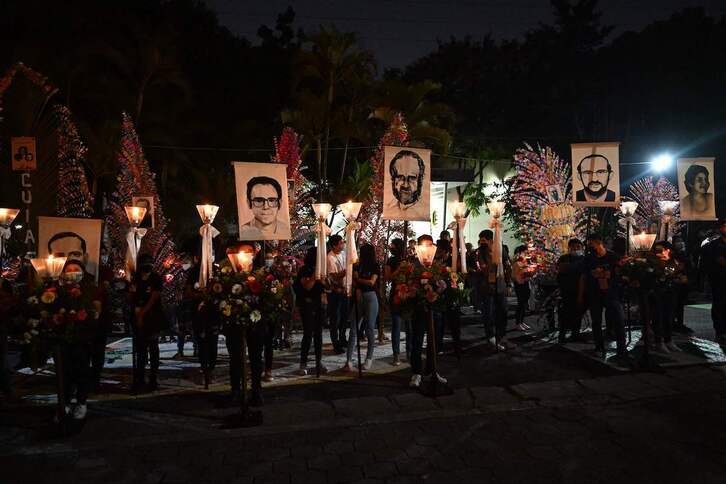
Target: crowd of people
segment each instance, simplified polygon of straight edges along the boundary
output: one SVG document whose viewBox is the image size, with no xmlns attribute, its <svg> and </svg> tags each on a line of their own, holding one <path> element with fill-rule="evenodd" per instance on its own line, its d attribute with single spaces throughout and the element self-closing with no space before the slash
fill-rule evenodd
<svg viewBox="0 0 726 484">
<path fill-rule="evenodd" d="M 228 351 L 231 399 L 241 398 L 242 358 L 249 357 L 251 373 L 251 405 L 262 405 L 262 381 L 271 381 L 274 349 L 290 346 L 290 333 L 294 326 L 302 328 L 298 375 L 323 374 L 330 370 L 322 364 L 324 331 L 327 327 L 333 353 L 346 356 L 342 372 L 372 369 L 376 345 L 389 344 L 380 337 L 385 312 L 390 318 L 391 365 L 396 366 L 407 360 L 411 367 L 410 387 L 419 387 L 427 374 L 446 384 L 446 379 L 434 371 L 434 352 L 443 350 L 444 336 L 448 329 L 456 352 L 461 350 L 461 307 L 453 307 L 433 312 L 433 332 L 422 313 L 405 314 L 392 302 L 396 276 L 404 260 L 417 265 L 416 245 L 436 244 L 435 260 L 450 266 L 453 253 L 450 233 L 444 230 L 436 242 L 427 234 L 413 240 L 391 239 L 383 266 L 379 265 L 375 246 L 365 243 L 359 247 L 359 259 L 353 268 L 353 285 L 350 294 L 346 286 L 345 240 L 337 234 L 328 238 L 327 277 L 315 278 L 317 250 L 313 246 L 298 257 L 281 255 L 265 250 L 264 244 L 246 243 L 229 250 L 247 250 L 255 254 L 254 265 L 272 270 L 282 263 L 292 278 L 287 296 L 294 311 L 285 320 L 245 327 L 222 324 L 215 308 L 206 307 L 199 295 L 199 257 L 190 258 L 183 284 L 175 287 L 173 294 L 165 294 L 164 278 L 155 271 L 151 255 L 141 255 L 131 281 L 122 280 L 102 256 L 98 286 L 79 261 L 68 260 L 60 280 L 85 284 L 93 294 L 94 316 L 90 331 L 63 348 L 66 409 L 74 418 L 85 419 L 87 395 L 98 387 L 105 358 L 105 346 L 112 329 L 112 310 L 118 309 L 119 294 L 126 307 L 134 342 L 133 393 L 157 390 L 161 334 L 172 334 L 178 344 L 175 359 L 185 358 L 185 343 L 191 335 L 193 350 L 207 379 L 216 366 L 219 335 L 223 333 Z M 618 358 L 627 358 L 624 300 L 629 288 L 641 287 L 634 302 L 647 335 L 652 327 L 652 349 L 664 353 L 681 351 L 672 339 L 673 331 L 688 332 L 683 315 L 695 268 L 681 237 L 655 242 L 650 255 L 661 263 L 668 283 L 649 284 L 644 280 L 629 280 L 624 265 L 626 248 L 616 240 L 609 250 L 600 235 L 590 234 L 584 242 L 573 237 L 556 265 L 556 281 L 559 291 L 559 342 L 581 340 L 583 316 L 589 313 L 595 350 L 605 352 L 607 339 L 615 340 Z M 494 258 L 494 232 L 486 229 L 479 234 L 477 247 L 466 244 L 467 274 L 465 280 L 472 308 L 480 315 L 487 341 L 501 351 L 515 346 L 508 336 L 508 296 L 513 294 L 517 300 L 513 323 L 521 331 L 531 330 L 525 319 L 532 299 L 531 280 L 537 272 L 525 244 L 516 248 L 511 259 L 506 246 L 502 246 L 500 262 Z M 726 343 L 726 221 L 719 223 L 720 234 L 701 248 L 700 270 L 707 275 L 713 294 L 713 321 L 718 341 Z M 7 281 L 3 281 L 1 292 L 3 317 L 11 314 L 14 300 L 22 295 Z M 0 378 L 4 392 L 11 389 L 6 367 L 7 339 L 2 337 L 3 359 Z M 364 337 L 367 343 L 362 361 L 356 361 L 357 337 Z M 247 355 L 242 355 L 241 331 L 246 331 Z M 311 344 L 315 359 L 313 367 L 308 366 Z M 425 336 L 427 355 L 423 355 Z"/>
</svg>

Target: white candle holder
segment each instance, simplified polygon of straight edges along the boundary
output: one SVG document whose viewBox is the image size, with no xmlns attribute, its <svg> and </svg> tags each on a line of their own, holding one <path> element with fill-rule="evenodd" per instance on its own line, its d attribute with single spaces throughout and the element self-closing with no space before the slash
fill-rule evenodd
<svg viewBox="0 0 726 484">
<path fill-rule="evenodd" d="M 196 205 L 199 215 L 203 223 L 207 224 L 211 224 L 214 220 L 219 209 L 219 206 L 207 204 L 202 205 Z"/>
<path fill-rule="evenodd" d="M 145 215 L 147 210 L 145 207 L 129 206 L 124 207 L 126 214 L 127 218 L 132 228 L 138 228 L 142 221 Z"/>
</svg>

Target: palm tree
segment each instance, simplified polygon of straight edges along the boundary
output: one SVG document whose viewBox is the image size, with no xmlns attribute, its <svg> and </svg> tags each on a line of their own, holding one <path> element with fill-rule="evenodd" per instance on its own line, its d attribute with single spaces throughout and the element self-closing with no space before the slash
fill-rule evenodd
<svg viewBox="0 0 726 484">
<path fill-rule="evenodd" d="M 310 49 L 302 51 L 298 60 L 298 88 L 312 91 L 318 93 L 324 103 L 324 127 L 321 135 L 323 147 L 320 175 L 323 181 L 327 180 L 328 158 L 331 136 L 331 124 L 336 116 L 335 111 L 343 103 L 338 98 L 346 84 L 353 82 L 357 79 L 372 78 L 375 68 L 375 63 L 372 54 L 357 47 L 357 36 L 353 33 L 340 32 L 334 27 L 321 27 L 318 31 L 306 37 L 306 43 L 310 45 Z"/>
<path fill-rule="evenodd" d="M 453 113 L 448 105 L 433 100 L 434 95 L 441 89 L 441 85 L 431 81 L 409 84 L 401 80 L 396 79 L 383 81 L 379 87 L 375 102 L 375 107 L 369 117 L 378 119 L 389 125 L 397 113 L 402 113 L 406 121 L 410 140 L 431 147 L 439 153 L 446 154 L 450 147 L 452 139 L 450 130 L 453 125 Z"/>
</svg>

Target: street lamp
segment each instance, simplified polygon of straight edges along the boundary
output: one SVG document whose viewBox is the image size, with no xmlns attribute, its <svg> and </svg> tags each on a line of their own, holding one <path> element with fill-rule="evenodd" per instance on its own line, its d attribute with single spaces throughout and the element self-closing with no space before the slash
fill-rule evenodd
<svg viewBox="0 0 726 484">
<path fill-rule="evenodd" d="M 638 206 L 638 202 L 632 201 L 622 201 L 620 208 L 626 222 L 626 255 L 630 254 L 629 253 L 630 245 L 630 241 L 631 233 L 630 235 L 631 226 L 635 218 L 633 218 Z"/>
<path fill-rule="evenodd" d="M 196 205 L 197 210 L 204 225 L 200 229 L 200 235 L 202 239 L 201 258 L 199 282 L 200 287 L 206 287 L 208 281 L 211 276 L 212 268 L 214 261 L 214 256 L 213 239 L 221 233 L 211 225 L 219 209 L 216 205 L 205 204 L 203 205 Z"/>
<path fill-rule="evenodd" d="M 146 234 L 146 229 L 138 229 L 145 215 L 147 210 L 145 207 L 132 206 L 125 206 L 124 208 L 131 229 L 127 235 L 127 241 L 129 248 L 129 253 L 130 257 L 128 257 L 131 266 L 128 275 L 126 276 L 131 277 L 131 273 L 136 271 L 136 264 L 139 248 L 139 239 Z"/>
<path fill-rule="evenodd" d="M 356 221 L 363 203 L 359 202 L 348 201 L 340 206 L 343 215 L 348 223 L 346 227 L 346 265 L 345 282 L 346 292 L 350 305 L 350 298 L 353 298 L 356 332 L 356 341 L 358 360 L 358 368 L 359 378 L 363 377 L 361 352 L 360 331 L 358 327 L 359 321 L 359 311 L 357 297 L 353 297 L 352 284 L 353 266 L 358 260 L 355 238 L 355 230 L 359 228 L 359 224 Z M 317 376 L 319 377 L 320 368 L 318 362 L 316 361 Z"/>
<path fill-rule="evenodd" d="M 316 216 L 318 237 L 315 276 L 317 280 L 322 280 L 327 274 L 327 266 L 326 262 L 327 258 L 326 243 L 326 237 L 330 230 L 326 223 L 327 218 L 332 210 L 331 204 L 327 203 L 313 203 L 312 206 Z"/>
<path fill-rule="evenodd" d="M 41 279 L 47 279 L 58 280 L 68 257 L 56 257 L 51 254 L 46 258 L 37 258 L 31 259 L 31 263 L 36 272 Z"/>
<path fill-rule="evenodd" d="M 455 230 L 452 247 L 452 270 L 456 270 L 458 265 L 461 269 L 462 274 L 467 272 L 466 259 L 466 249 L 463 230 L 467 222 L 466 215 L 466 203 L 459 201 L 454 201 L 450 203 L 451 213 L 455 220 Z"/>
<path fill-rule="evenodd" d="M 2 269 L 2 263 L 5 253 L 5 240 L 9 240 L 11 233 L 10 227 L 12 223 L 17 216 L 20 210 L 19 209 L 5 208 L 0 208 L 0 273 Z"/>
<path fill-rule="evenodd" d="M 662 172 L 669 169 L 673 163 L 673 157 L 668 153 L 663 153 L 654 157 L 651 161 L 652 168 L 657 172 Z"/>
<path fill-rule="evenodd" d="M 636 251 L 641 252 L 646 252 L 650 250 L 656 238 L 656 234 L 650 234 L 643 232 L 639 234 L 630 237 L 632 245 Z"/>
</svg>

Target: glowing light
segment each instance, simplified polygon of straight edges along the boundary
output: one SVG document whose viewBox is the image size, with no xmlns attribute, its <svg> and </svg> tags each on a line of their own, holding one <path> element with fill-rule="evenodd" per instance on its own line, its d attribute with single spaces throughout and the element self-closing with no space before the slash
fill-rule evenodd
<svg viewBox="0 0 726 484">
<path fill-rule="evenodd" d="M 673 158 L 669 153 L 664 153 L 654 157 L 651 161 L 651 165 L 656 172 L 662 172 L 668 169 L 672 166 L 673 162 Z"/>
</svg>

